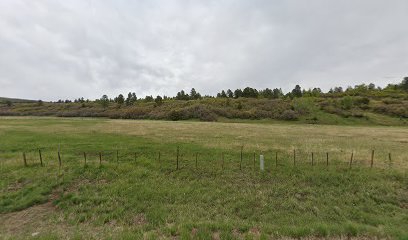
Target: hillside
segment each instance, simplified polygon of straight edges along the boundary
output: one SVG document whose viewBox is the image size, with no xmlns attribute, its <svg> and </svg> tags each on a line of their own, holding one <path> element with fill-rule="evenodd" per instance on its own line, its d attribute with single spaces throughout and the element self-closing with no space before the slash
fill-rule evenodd
<svg viewBox="0 0 408 240">
<path fill-rule="evenodd" d="M 155 98 L 148 96 L 138 99 L 135 94 L 129 93 L 126 100 L 122 94 L 112 99 L 105 95 L 100 99 L 94 101 L 78 99 L 73 102 L 69 100 L 54 102 L 44 102 L 40 101 L 32 102 L 17 101 L 13 102 L 9 101 L 0 103 L 0 115 L 7 116 L 48 116 L 71 117 L 101 117 L 117 119 L 133 119 L 178 120 L 221 121 L 227 122 L 232 121 L 259 120 L 266 121 L 287 121 L 316 124 L 359 124 L 390 125 L 408 125 L 408 79 L 404 79 L 400 85 L 389 85 L 383 89 L 370 85 L 358 85 L 353 88 L 349 88 L 344 91 L 339 87 L 324 94 L 319 88 L 303 90 L 298 86 L 284 95 L 280 89 L 269 90 L 271 89 L 259 90 L 251 88 L 223 91 L 215 97 L 209 96 L 202 96 L 193 89 L 188 95 L 183 91 L 179 92 L 176 97 L 159 96 Z"/>
</svg>

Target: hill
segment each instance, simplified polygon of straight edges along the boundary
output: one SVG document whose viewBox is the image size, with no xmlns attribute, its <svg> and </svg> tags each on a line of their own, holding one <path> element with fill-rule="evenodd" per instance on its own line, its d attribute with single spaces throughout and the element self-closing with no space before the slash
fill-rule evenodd
<svg viewBox="0 0 408 240">
<path fill-rule="evenodd" d="M 0 103 L 0 115 L 7 116 L 49 116 L 72 117 L 101 117 L 117 119 L 146 119 L 169 120 L 232 121 L 258 120 L 263 121 L 287 121 L 316 124 L 349 124 L 408 125 L 408 78 L 404 78 L 401 84 L 389 85 L 383 89 L 376 87 L 372 84 L 367 85 L 363 84 L 344 90 L 338 86 L 325 94 L 318 88 L 303 90 L 297 85 L 292 91 L 285 94 L 279 89 L 269 89 L 259 90 L 252 88 L 222 91 L 216 97 L 210 96 L 202 96 L 193 89 L 188 95 L 183 91 L 179 92 L 176 97 L 159 96 L 155 98 L 148 96 L 138 99 L 135 93 L 129 93 L 126 100 L 122 94 L 112 99 L 105 95 L 94 101 L 79 99 L 72 101 L 68 100 L 55 102 L 38 102 L 11 101 Z"/>
</svg>

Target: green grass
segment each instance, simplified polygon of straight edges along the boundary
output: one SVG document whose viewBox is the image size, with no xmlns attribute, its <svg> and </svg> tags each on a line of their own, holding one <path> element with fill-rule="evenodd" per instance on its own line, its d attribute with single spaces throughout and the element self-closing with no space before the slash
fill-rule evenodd
<svg viewBox="0 0 408 240">
<path fill-rule="evenodd" d="M 408 189 L 406 144 L 408 139 L 408 127 L 378 127 L 318 126 L 275 123 L 218 123 L 110 120 L 98 119 L 16 118 L 0 118 L 0 238 L 26 238 L 39 231 L 37 237 L 43 239 L 77 238 L 114 239 L 172 239 L 258 239 L 286 237 L 307 237 L 328 238 L 337 236 L 405 239 L 408 235 Z M 260 172 L 253 161 L 253 152 L 266 154 L 265 172 Z M 375 162 L 373 170 L 369 166 L 371 149 L 375 149 Z M 179 168 L 176 172 L 176 147 L 180 147 Z M 44 167 L 39 166 L 38 148 L 42 149 Z M 348 165 L 351 151 L 356 155 L 351 170 Z M 26 152 L 29 167 L 23 167 L 22 152 Z M 63 167 L 58 166 L 57 151 L 60 147 Z M 242 166 L 240 171 L 240 147 L 244 146 Z M 298 151 L 294 168 L 292 154 L 294 147 Z M 311 165 L 310 152 L 314 152 L 315 166 Z M 87 165 L 84 166 L 83 151 L 87 151 Z M 330 154 L 329 166 L 326 166 L 326 151 Z M 53 203 L 47 209 L 38 208 L 49 202 Z M 392 155 L 391 166 L 387 158 L 389 151 Z M 99 164 L 99 152 L 102 152 L 102 165 Z M 276 167 L 275 154 L 278 150 L 278 163 Z M 197 152 L 198 156 L 197 169 L 195 159 Z M 119 150 L 119 162 L 115 151 Z"/>
</svg>

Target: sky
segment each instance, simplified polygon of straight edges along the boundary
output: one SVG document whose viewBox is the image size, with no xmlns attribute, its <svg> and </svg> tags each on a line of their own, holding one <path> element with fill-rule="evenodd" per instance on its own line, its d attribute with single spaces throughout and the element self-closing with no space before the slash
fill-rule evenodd
<svg viewBox="0 0 408 240">
<path fill-rule="evenodd" d="M 380 86 L 400 82 L 408 73 L 408 1 L 403 0 L 203 0 L 6 0 L 0 0 L 0 97 L 50 100 L 84 98 L 94 99 L 106 94 L 112 98 L 121 93 L 136 92 L 138 97 L 162 95 L 173 96 L 182 89 L 188 91 L 193 87 L 202 94 L 214 95 L 222 89 L 234 89 L 248 86 L 260 89 L 277 87 L 289 92 L 297 84 L 304 88 L 319 87 L 326 91 L 335 86 L 345 87 L 363 83 L 374 83 Z"/>
</svg>

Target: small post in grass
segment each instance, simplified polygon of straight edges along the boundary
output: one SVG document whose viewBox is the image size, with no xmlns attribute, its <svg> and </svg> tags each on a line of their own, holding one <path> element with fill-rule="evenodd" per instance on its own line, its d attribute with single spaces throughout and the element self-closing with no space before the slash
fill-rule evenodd
<svg viewBox="0 0 408 240">
<path fill-rule="evenodd" d="M 392 164 L 391 153 L 388 154 L 389 164 L 389 168 L 393 167 L 392 166 Z"/>
<path fill-rule="evenodd" d="M 350 160 L 349 165 L 350 170 L 351 169 L 353 160 L 354 153 L 352 151 Z"/>
<path fill-rule="evenodd" d="M 102 164 L 102 154 L 103 153 L 99 152 L 99 164 L 100 162 L 99 166 L 103 165 Z"/>
<path fill-rule="evenodd" d="M 311 160 L 312 162 L 311 161 L 313 167 L 314 165 L 314 154 L 312 151 L 311 156 Z"/>
<path fill-rule="evenodd" d="M 296 166 L 296 151 L 294 148 L 293 153 L 293 165 Z"/>
<path fill-rule="evenodd" d="M 278 165 L 278 153 L 276 150 L 275 159 L 275 164 L 277 168 Z"/>
<path fill-rule="evenodd" d="M 256 154 L 254 150 L 253 157 L 253 164 L 254 166 L 253 167 L 255 171 L 256 168 Z"/>
<path fill-rule="evenodd" d="M 161 159 L 161 153 L 159 150 L 158 154 L 158 158 L 160 170 L 162 168 Z"/>
<path fill-rule="evenodd" d="M 222 170 L 224 170 L 224 153 L 222 153 Z"/>
<path fill-rule="evenodd" d="M 263 171 L 264 171 L 264 156 L 262 153 L 260 156 L 260 170 Z"/>
<path fill-rule="evenodd" d="M 179 146 L 177 146 L 176 162 L 176 170 L 179 170 Z"/>
<path fill-rule="evenodd" d="M 23 153 L 23 158 L 24 166 L 27 167 L 28 165 L 27 164 L 26 155 L 24 151 Z"/>
<path fill-rule="evenodd" d="M 198 153 L 196 153 L 195 156 L 195 166 L 197 170 L 198 168 Z"/>
<path fill-rule="evenodd" d="M 87 159 L 86 152 L 83 152 L 84 160 L 84 166 L 88 165 L 87 164 Z"/>
<path fill-rule="evenodd" d="M 40 165 L 43 166 L 42 156 L 41 151 L 41 149 L 39 149 L 39 153 Z"/>
<path fill-rule="evenodd" d="M 242 170 L 242 166 L 243 156 L 243 146 L 241 146 L 240 160 L 240 170 Z"/>
<path fill-rule="evenodd" d="M 62 159 L 61 161 L 60 151 L 58 151 L 58 157 L 59 165 L 59 169 L 61 169 L 62 165 Z"/>
<path fill-rule="evenodd" d="M 330 165 L 329 164 L 329 154 L 330 153 L 326 152 L 326 166 Z"/>
<path fill-rule="evenodd" d="M 371 169 L 373 167 L 374 159 L 374 150 L 372 150 L 371 158 L 371 162 L 370 167 Z"/>
</svg>

